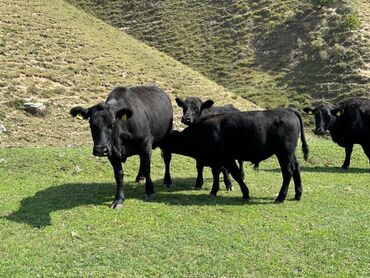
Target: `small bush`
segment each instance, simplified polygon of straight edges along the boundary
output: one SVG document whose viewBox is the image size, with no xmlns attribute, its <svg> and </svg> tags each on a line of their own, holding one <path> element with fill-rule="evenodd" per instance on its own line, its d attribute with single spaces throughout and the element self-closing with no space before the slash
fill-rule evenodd
<svg viewBox="0 0 370 278">
<path fill-rule="evenodd" d="M 319 37 L 311 41 L 311 44 L 312 48 L 319 50 L 323 48 L 326 44 L 325 40 L 323 38 Z"/>
<path fill-rule="evenodd" d="M 346 28 L 353 30 L 353 29 L 357 29 L 361 26 L 361 22 L 358 16 L 353 12 L 350 13 L 344 16 L 343 23 L 343 27 Z"/>
<path fill-rule="evenodd" d="M 331 4 L 334 3 L 335 0 L 310 0 L 311 3 L 315 6 L 321 8 L 323 7 Z"/>
<path fill-rule="evenodd" d="M 325 50 L 321 50 L 320 52 L 319 50 L 319 55 L 321 60 L 324 61 L 328 60 L 329 56 L 328 52 Z"/>
</svg>

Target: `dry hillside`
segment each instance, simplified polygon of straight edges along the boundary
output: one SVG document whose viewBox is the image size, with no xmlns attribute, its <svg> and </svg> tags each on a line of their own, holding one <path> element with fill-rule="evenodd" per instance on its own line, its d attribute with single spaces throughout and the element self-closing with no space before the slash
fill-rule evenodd
<svg viewBox="0 0 370 278">
<path fill-rule="evenodd" d="M 169 0 L 141 1 L 137 0 L 66 0 L 93 14 L 112 25 L 117 27 L 195 69 L 226 88 L 265 107 L 274 107 L 280 105 L 291 105 L 300 107 L 316 99 L 334 99 L 352 95 L 370 95 L 370 37 L 369 20 L 370 2 L 366 0 L 335 0 L 321 8 L 310 0 L 267 0 L 253 1 L 249 0 L 221 1 L 207 0 L 203 1 Z"/>
<path fill-rule="evenodd" d="M 242 109 L 252 109 L 255 105 L 229 92 L 200 74 L 155 49 L 150 47 L 128 35 L 87 14 L 62 0 L 35 0 L 31 1 L 17 0 L 1 0 L 0 8 L 0 124 L 5 126 L 7 131 L 0 134 L 0 146 L 34 146 L 84 144 L 91 141 L 87 123 L 69 118 L 69 110 L 74 105 L 90 106 L 103 100 L 113 87 L 120 85 L 154 84 L 164 89 L 173 101 L 176 96 L 185 97 L 191 95 L 199 96 L 203 99 L 212 98 L 217 104 L 232 103 Z M 47 108 L 44 116 L 39 117 L 31 116 L 22 109 L 25 101 L 40 101 L 46 104 Z M 180 109 L 175 108 L 176 125 L 178 126 Z"/>
</svg>

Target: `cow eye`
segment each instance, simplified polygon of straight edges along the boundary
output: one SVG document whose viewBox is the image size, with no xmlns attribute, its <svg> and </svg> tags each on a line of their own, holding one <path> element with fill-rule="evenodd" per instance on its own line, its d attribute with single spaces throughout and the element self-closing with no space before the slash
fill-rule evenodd
<svg viewBox="0 0 370 278">
<path fill-rule="evenodd" d="M 194 109 L 195 112 L 199 112 L 199 109 L 197 108 Z"/>
</svg>

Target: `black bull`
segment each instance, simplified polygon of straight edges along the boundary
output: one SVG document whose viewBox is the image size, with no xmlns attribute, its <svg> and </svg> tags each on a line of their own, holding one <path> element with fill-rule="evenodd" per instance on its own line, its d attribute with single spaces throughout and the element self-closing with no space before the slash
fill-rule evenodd
<svg viewBox="0 0 370 278">
<path fill-rule="evenodd" d="M 150 166 L 152 150 L 157 147 L 163 148 L 163 140 L 172 130 L 173 112 L 171 103 L 167 95 L 158 88 L 154 87 L 141 86 L 137 87 L 117 87 L 110 93 L 105 103 L 98 104 L 89 108 L 76 107 L 72 108 L 70 112 L 73 117 L 80 116 L 85 119 L 89 119 L 90 127 L 94 145 L 93 154 L 97 156 L 107 156 L 113 168 L 117 187 L 115 199 L 112 204 L 112 208 L 118 208 L 122 206 L 124 199 L 122 162 L 125 162 L 127 158 L 133 155 L 140 155 L 140 166 L 136 181 L 145 180 L 145 194 L 149 197 L 155 192 L 153 183 L 150 176 Z M 171 160 L 171 153 L 163 151 L 163 155 L 165 166 L 164 184 L 168 186 L 172 183 L 169 169 L 169 165 Z"/>
<path fill-rule="evenodd" d="M 215 196 L 219 189 L 219 179 L 220 169 L 224 166 L 231 174 L 235 180 L 239 183 L 244 199 L 249 200 L 249 191 L 234 160 L 250 161 L 255 164 L 273 155 L 277 156 L 280 165 L 283 178 L 282 188 L 275 202 L 283 202 L 286 197 L 290 181 L 292 176 L 295 184 L 295 200 L 301 200 L 302 188 L 299 163 L 296 157 L 295 152 L 299 135 L 301 135 L 302 147 L 305 161 L 308 156 L 308 146 L 305 137 L 303 123 L 300 113 L 293 109 L 282 109 L 231 113 L 207 117 L 180 132 L 175 130 L 170 136 L 165 139 L 165 150 L 170 152 L 192 157 L 198 160 L 203 164 L 211 167 L 213 175 L 213 185 L 211 194 Z"/>
<path fill-rule="evenodd" d="M 315 107 L 308 107 L 304 108 L 304 112 L 315 115 L 315 134 L 320 135 L 324 135 L 328 129 L 329 132 L 333 141 L 345 149 L 345 159 L 342 166 L 343 169 L 347 169 L 350 164 L 350 160 L 354 144 L 360 144 L 364 151 L 370 162 L 370 99 L 366 98 L 354 97 L 345 99 L 335 104 L 322 104 Z"/>
</svg>

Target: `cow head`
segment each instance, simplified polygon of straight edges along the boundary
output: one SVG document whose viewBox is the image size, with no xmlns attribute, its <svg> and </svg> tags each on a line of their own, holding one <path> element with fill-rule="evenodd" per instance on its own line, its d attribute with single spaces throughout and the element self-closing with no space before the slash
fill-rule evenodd
<svg viewBox="0 0 370 278">
<path fill-rule="evenodd" d="M 343 113 L 343 109 L 339 108 L 335 108 L 331 105 L 330 105 L 321 104 L 313 108 L 311 107 L 306 107 L 302 110 L 308 114 L 316 116 L 315 117 L 315 129 L 314 133 L 317 135 L 325 135 L 326 132 L 330 127 L 335 118 L 341 116 Z"/>
<path fill-rule="evenodd" d="M 104 103 L 99 104 L 89 108 L 75 107 L 70 110 L 70 114 L 74 117 L 81 118 L 89 120 L 91 132 L 94 144 L 93 151 L 94 156 L 108 156 L 112 155 L 113 147 L 112 143 L 113 143 L 114 134 L 116 134 L 118 128 L 121 121 L 125 121 L 129 119 L 132 115 L 132 111 L 130 109 L 126 108 L 119 109 L 113 106 L 108 105 Z"/>
<path fill-rule="evenodd" d="M 208 100 L 204 102 L 202 102 L 200 98 L 190 97 L 184 100 L 177 98 L 176 97 L 176 101 L 179 107 L 183 108 L 183 115 L 181 121 L 183 123 L 187 125 L 191 125 L 192 124 L 200 117 L 201 117 L 202 113 L 203 110 L 211 107 L 214 103 L 212 100 Z"/>
</svg>

